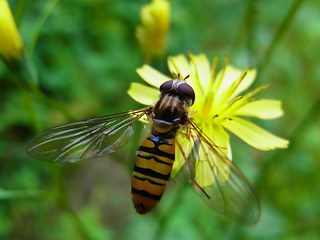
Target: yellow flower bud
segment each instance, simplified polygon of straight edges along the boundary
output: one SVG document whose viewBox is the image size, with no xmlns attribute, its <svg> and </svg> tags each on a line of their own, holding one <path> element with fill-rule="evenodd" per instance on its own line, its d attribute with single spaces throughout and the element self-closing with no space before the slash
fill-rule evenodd
<svg viewBox="0 0 320 240">
<path fill-rule="evenodd" d="M 154 56 L 160 56 L 164 54 L 166 46 L 167 34 L 169 29 L 170 23 L 170 2 L 167 0 L 153 0 L 150 4 L 143 6 L 140 14 L 142 25 L 137 27 L 136 32 L 136 36 L 141 46 L 146 59 L 146 60 L 150 60 Z"/>
<path fill-rule="evenodd" d="M 7 62 L 9 62 L 14 59 L 15 60 L 19 60 L 19 62 L 22 58 L 22 54 L 24 47 L 23 41 L 22 40 L 20 36 L 15 23 L 8 3 L 7 0 L 0 0 L 0 56 Z"/>
</svg>

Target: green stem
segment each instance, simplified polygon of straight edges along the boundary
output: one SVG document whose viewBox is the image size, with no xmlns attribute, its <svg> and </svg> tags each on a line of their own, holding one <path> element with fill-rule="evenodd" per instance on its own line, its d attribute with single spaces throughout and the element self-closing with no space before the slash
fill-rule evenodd
<svg viewBox="0 0 320 240">
<path fill-rule="evenodd" d="M 253 58 L 253 44 L 254 30 L 255 16 L 257 11 L 256 10 L 255 0 L 248 0 L 247 12 L 246 17 L 246 21 L 247 35 L 246 48 L 247 46 L 248 61 L 250 65 L 254 63 L 250 63 L 255 59 L 251 59 Z"/>
<path fill-rule="evenodd" d="M 71 113 L 63 107 L 60 103 L 53 99 L 49 97 L 42 92 L 38 89 L 34 88 L 32 91 L 36 97 L 40 100 L 44 102 L 49 106 L 50 106 L 56 109 L 61 112 L 66 119 L 71 122 L 71 121 L 75 121 L 75 119 Z"/>
<path fill-rule="evenodd" d="M 56 202 L 67 215 L 69 215 L 72 221 L 74 226 L 77 230 L 80 235 L 84 240 L 88 240 L 92 239 L 85 226 L 74 210 L 72 208 L 68 200 L 65 187 L 62 176 L 60 167 L 58 166 L 52 166 L 52 170 L 54 183 L 55 187 L 55 194 L 56 192 L 55 200 Z"/>
<path fill-rule="evenodd" d="M 279 28 L 273 38 L 271 43 L 267 49 L 264 56 L 258 65 L 258 76 L 262 75 L 263 72 L 266 67 L 269 64 L 270 60 L 274 54 L 276 48 L 282 38 L 288 29 L 297 13 L 300 8 L 305 1 L 306 0 L 295 0 L 292 4 L 289 10 L 283 20 Z"/>
<path fill-rule="evenodd" d="M 35 108 L 35 107 L 32 101 L 32 97 L 29 92 L 23 89 L 21 90 L 22 94 L 22 98 L 24 107 L 28 117 L 33 126 L 34 130 L 34 132 L 40 132 L 41 130 L 41 125 L 38 118 L 36 117 Z"/>
<path fill-rule="evenodd" d="M 20 25 L 20 23 L 24 10 L 25 2 L 25 0 L 19 0 L 16 5 L 15 12 L 14 11 L 15 21 L 18 26 Z"/>
<path fill-rule="evenodd" d="M 69 121 L 75 121 L 75 119 L 60 103 L 41 92 L 37 87 L 33 86 L 26 86 L 17 79 L 18 76 L 12 75 L 12 80 L 18 87 L 22 92 L 29 91 L 37 98 L 42 101 L 49 106 L 56 109 L 61 112 L 62 115 Z"/>
<path fill-rule="evenodd" d="M 256 10 L 255 9 L 255 0 L 247 0 L 247 8 L 243 20 L 239 25 L 237 34 L 231 47 L 230 54 L 230 58 L 244 38 L 246 37 L 246 42 L 249 62 L 251 62 L 251 55 L 250 57 L 252 50 L 252 41 L 253 33 L 252 35 L 254 24 L 254 19 Z"/>
<path fill-rule="evenodd" d="M 35 26 L 31 41 L 29 48 L 29 53 L 31 57 L 35 47 L 35 46 L 39 37 L 40 32 L 43 26 L 49 17 L 54 8 L 59 1 L 60 0 L 51 0 L 53 1 L 49 2 L 47 6 L 42 13 L 38 22 L 37 20 L 37 25 Z"/>
<path fill-rule="evenodd" d="M 0 200 L 6 200 L 19 199 L 38 198 L 44 197 L 48 195 L 48 192 L 47 192 L 40 190 L 8 190 L 0 189 Z"/>
</svg>

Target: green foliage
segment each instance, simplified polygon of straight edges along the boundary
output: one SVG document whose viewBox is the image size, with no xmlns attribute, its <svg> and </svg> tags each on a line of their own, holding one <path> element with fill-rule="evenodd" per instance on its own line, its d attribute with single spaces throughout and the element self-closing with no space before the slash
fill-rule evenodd
<svg viewBox="0 0 320 240">
<path fill-rule="evenodd" d="M 232 138 L 234 160 L 257 188 L 262 202 L 262 219 L 256 226 L 242 226 L 214 212 L 188 187 L 178 182 L 170 186 L 156 210 L 145 216 L 138 216 L 132 207 L 130 193 L 130 178 L 136 144 L 132 140 L 132 151 L 128 148 L 116 155 L 72 165 L 60 166 L 39 162 L 28 157 L 25 152 L 25 146 L 30 138 L 44 129 L 71 121 L 109 114 L 137 108 L 126 92 L 132 81 L 141 81 L 134 70 L 143 64 L 141 51 L 134 35 L 135 29 L 139 22 L 139 10 L 147 1 L 88 1 L 84 0 L 58 1 L 32 1 L 17 0 L 10 4 L 16 18 L 29 55 L 38 70 L 39 89 L 27 90 L 9 73 L 4 64 L 0 64 L 0 239 L 265 239 L 317 239 L 320 233 L 319 214 L 320 185 L 319 162 L 320 151 L 319 124 L 320 34 L 319 22 L 320 4 L 317 0 L 305 1 L 292 0 L 278 1 L 230 0 L 172 1 L 172 25 L 170 30 L 167 55 L 191 52 L 196 53 L 204 52 L 211 57 L 218 56 L 222 66 L 224 56 L 228 56 L 232 64 L 242 68 L 251 65 L 260 70 L 256 85 L 271 84 L 262 97 L 282 99 L 286 116 L 278 120 L 260 124 L 278 135 L 290 139 L 289 149 L 270 152 L 261 152 L 245 146 L 240 140 Z M 163 72 L 167 72 L 165 58 L 152 61 L 152 65 Z M 129 168 L 118 163 L 130 159 Z"/>
</svg>

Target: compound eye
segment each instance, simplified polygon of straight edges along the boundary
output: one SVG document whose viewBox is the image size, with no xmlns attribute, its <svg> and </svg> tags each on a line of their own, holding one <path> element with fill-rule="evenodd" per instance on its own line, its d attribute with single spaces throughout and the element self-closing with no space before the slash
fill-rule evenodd
<svg viewBox="0 0 320 240">
<path fill-rule="evenodd" d="M 186 83 L 183 83 L 178 86 L 177 91 L 184 96 L 192 100 L 191 106 L 194 103 L 195 99 L 195 94 L 193 89 L 190 85 Z"/>
<path fill-rule="evenodd" d="M 160 86 L 160 91 L 168 91 L 172 89 L 173 84 L 173 80 L 169 80 L 165 82 Z"/>
</svg>

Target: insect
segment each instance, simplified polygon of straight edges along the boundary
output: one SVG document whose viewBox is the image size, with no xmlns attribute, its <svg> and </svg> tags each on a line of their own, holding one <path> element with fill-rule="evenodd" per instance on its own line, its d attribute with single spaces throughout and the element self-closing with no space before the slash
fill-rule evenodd
<svg viewBox="0 0 320 240">
<path fill-rule="evenodd" d="M 96 157 L 116 151 L 133 135 L 133 124 L 147 116 L 152 127 L 147 138 L 142 143 L 137 153 L 132 179 L 132 198 L 136 211 L 141 214 L 146 213 L 153 209 L 160 200 L 168 182 L 176 154 L 181 154 L 185 160 L 184 169 L 187 173 L 189 181 L 206 202 L 221 213 L 238 221 L 251 224 L 257 222 L 260 214 L 260 206 L 256 193 L 247 179 L 229 159 L 223 154 L 221 150 L 197 125 L 190 116 L 189 107 L 195 102 L 195 94 L 193 89 L 186 81 L 188 77 L 181 79 L 179 73 L 177 78 L 165 82 L 159 87 L 160 95 L 159 99 L 155 105 L 138 110 L 75 122 L 52 128 L 36 136 L 27 146 L 27 152 L 33 157 L 42 161 L 57 162 L 73 162 Z M 214 182 L 207 186 L 200 186 L 197 182 L 195 176 L 195 169 L 199 161 L 208 162 L 208 173 L 214 176 Z M 192 146 L 192 152 L 186 153 L 177 138 L 187 140 Z"/>
</svg>

